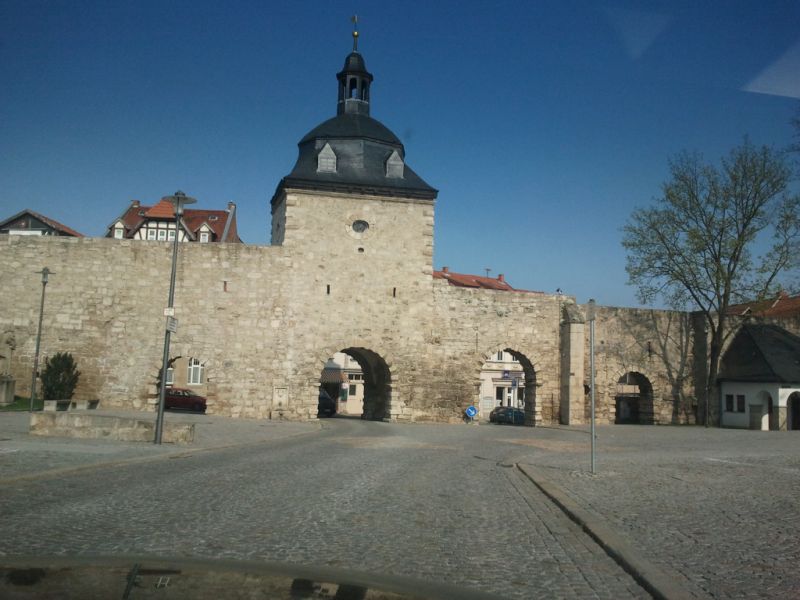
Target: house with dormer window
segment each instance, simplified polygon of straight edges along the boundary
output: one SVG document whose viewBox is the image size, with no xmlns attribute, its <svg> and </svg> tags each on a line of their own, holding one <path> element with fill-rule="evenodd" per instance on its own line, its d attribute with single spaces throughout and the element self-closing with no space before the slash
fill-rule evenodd
<svg viewBox="0 0 800 600">
<path fill-rule="evenodd" d="M 176 233 L 180 242 L 215 243 L 221 242 L 234 243 L 242 243 L 237 231 L 236 218 L 236 204 L 229 202 L 226 210 L 215 210 L 186 208 L 180 222 L 180 226 L 176 229 L 174 206 L 165 198 L 153 206 L 142 205 L 138 200 L 132 201 L 126 211 L 110 224 L 105 237 L 120 239 L 133 239 L 155 241 L 174 241 Z"/>
</svg>

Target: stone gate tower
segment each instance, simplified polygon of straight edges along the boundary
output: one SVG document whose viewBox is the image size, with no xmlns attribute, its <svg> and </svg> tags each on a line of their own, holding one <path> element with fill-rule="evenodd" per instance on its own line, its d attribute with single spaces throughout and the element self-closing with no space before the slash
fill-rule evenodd
<svg viewBox="0 0 800 600">
<path fill-rule="evenodd" d="M 291 257 L 290 290 L 292 301 L 290 347 L 295 351 L 293 373 L 288 373 L 295 412 L 298 397 L 308 402 L 308 412 L 316 411 L 316 390 L 323 361 L 337 351 L 345 351 L 359 361 L 365 376 L 365 416 L 369 418 L 401 418 L 404 394 L 398 379 L 405 363 L 412 366 L 423 342 L 417 334 L 432 317 L 431 302 L 434 205 L 437 193 L 406 164 L 404 146 L 395 134 L 370 115 L 370 89 L 373 79 L 355 45 L 338 75 L 337 115 L 314 128 L 299 141 L 299 156 L 290 174 L 281 180 L 271 201 L 271 245 L 283 247 Z"/>
</svg>

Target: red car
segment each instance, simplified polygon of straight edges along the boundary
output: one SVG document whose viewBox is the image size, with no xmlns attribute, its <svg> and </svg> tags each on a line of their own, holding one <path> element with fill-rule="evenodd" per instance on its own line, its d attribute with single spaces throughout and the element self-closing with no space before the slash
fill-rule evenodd
<svg viewBox="0 0 800 600">
<path fill-rule="evenodd" d="M 175 408 L 180 409 L 190 410 L 198 412 L 205 412 L 207 406 L 207 402 L 205 398 L 196 394 L 190 390 L 179 388 L 167 388 L 165 396 L 165 409 Z"/>
</svg>

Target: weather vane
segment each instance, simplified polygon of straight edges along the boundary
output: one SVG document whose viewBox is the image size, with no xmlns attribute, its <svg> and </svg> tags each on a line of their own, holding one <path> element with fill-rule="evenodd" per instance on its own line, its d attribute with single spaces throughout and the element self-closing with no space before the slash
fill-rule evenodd
<svg viewBox="0 0 800 600">
<path fill-rule="evenodd" d="M 358 25 L 358 19 L 357 15 L 353 15 L 351 18 L 353 25 L 353 30 L 352 34 L 353 38 L 353 52 L 357 52 L 358 37 L 359 35 L 357 27 Z"/>
</svg>

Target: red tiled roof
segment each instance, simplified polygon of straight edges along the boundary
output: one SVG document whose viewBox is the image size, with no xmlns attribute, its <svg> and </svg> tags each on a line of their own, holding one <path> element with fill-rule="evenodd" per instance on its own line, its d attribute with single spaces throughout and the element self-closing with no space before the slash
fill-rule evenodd
<svg viewBox="0 0 800 600">
<path fill-rule="evenodd" d="M 740 316 L 749 315 L 769 317 L 786 317 L 800 315 L 800 295 L 791 297 L 787 292 L 782 291 L 773 299 L 769 299 L 730 306 L 728 309 L 728 314 Z"/>
<path fill-rule="evenodd" d="M 22 216 L 28 214 L 45 223 L 54 229 L 66 235 L 76 237 L 84 237 L 84 235 L 59 222 L 52 219 L 30 209 L 25 209 L 8 219 L 0 223 L 2 225 L 16 220 Z"/>
<path fill-rule="evenodd" d="M 495 278 L 476 275 L 451 272 L 446 266 L 440 271 L 433 271 L 433 277 L 436 279 L 446 279 L 450 285 L 458 287 L 489 289 L 501 291 L 509 291 L 533 293 L 543 293 L 541 292 L 533 292 L 528 290 L 516 289 L 506 282 L 502 274 Z"/>
<path fill-rule="evenodd" d="M 146 217 L 156 219 L 170 218 L 170 219 L 174 218 L 174 209 L 173 204 L 166 199 L 163 199 L 155 205 L 146 210 L 145 215 Z M 188 212 L 187 208 L 184 213 Z"/>
<path fill-rule="evenodd" d="M 213 235 L 212 240 L 216 242 L 223 241 L 241 243 L 238 233 L 236 222 L 235 206 L 231 203 L 228 210 L 185 209 L 182 222 L 185 227 L 195 239 L 199 239 L 199 231 L 203 225 L 207 224 Z M 149 220 L 174 220 L 174 206 L 167 199 L 163 199 L 155 205 L 151 206 L 140 205 L 138 201 L 133 202 L 122 216 L 115 220 L 109 228 L 108 237 L 113 236 L 113 225 L 118 221 L 122 221 L 125 228 L 125 238 L 130 237 Z M 226 224 L 228 228 L 227 237 L 223 239 L 225 232 Z"/>
</svg>

